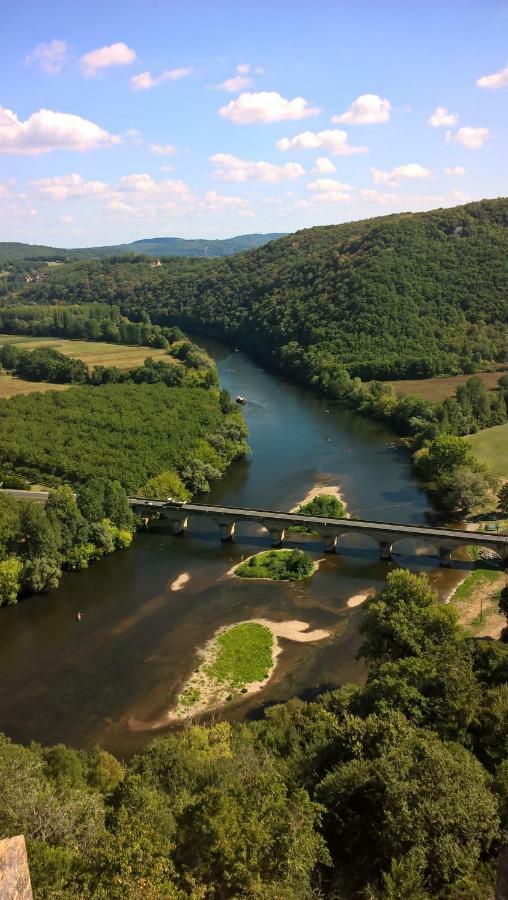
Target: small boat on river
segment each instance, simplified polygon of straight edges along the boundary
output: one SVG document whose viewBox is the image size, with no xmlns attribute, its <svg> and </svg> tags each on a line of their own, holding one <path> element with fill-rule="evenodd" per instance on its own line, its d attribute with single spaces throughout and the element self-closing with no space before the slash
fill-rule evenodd
<svg viewBox="0 0 508 900">
<path fill-rule="evenodd" d="M 238 404 L 245 405 L 247 402 L 246 398 L 244 398 L 244 397 L 240 395 L 236 397 L 236 401 Z"/>
</svg>

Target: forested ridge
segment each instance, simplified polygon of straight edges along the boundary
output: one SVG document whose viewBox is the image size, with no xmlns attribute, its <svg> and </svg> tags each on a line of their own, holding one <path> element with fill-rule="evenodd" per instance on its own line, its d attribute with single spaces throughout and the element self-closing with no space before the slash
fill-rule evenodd
<svg viewBox="0 0 508 900">
<path fill-rule="evenodd" d="M 410 377 L 473 371 L 506 360 L 508 340 L 508 199 L 498 199 L 424 213 L 407 213 L 333 226 L 310 228 L 226 260 L 166 260 L 156 269 L 140 258 L 97 260 L 58 267 L 39 283 L 26 286 L 11 299 L 27 302 L 87 302 L 99 300 L 120 305 L 122 311 L 132 315 L 146 309 L 157 322 L 175 321 L 227 338 L 308 381 L 327 365 L 341 366 L 364 379 Z"/>
</svg>

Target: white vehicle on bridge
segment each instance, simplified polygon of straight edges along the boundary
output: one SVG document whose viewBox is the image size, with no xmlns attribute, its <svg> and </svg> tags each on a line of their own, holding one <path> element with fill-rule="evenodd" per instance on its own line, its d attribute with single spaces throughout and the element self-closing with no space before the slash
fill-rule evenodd
<svg viewBox="0 0 508 900">
<path fill-rule="evenodd" d="M 184 506 L 185 505 L 185 501 L 184 501 L 170 497 L 166 497 L 166 503 L 171 506 L 180 508 Z"/>
</svg>

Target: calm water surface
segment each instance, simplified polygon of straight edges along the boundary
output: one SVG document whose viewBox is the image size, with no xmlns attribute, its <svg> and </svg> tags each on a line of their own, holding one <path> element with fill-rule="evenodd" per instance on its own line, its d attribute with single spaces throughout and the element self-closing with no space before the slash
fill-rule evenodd
<svg viewBox="0 0 508 900">
<path fill-rule="evenodd" d="M 277 670 L 267 688 L 258 695 L 233 702 L 222 714 L 233 720 L 260 714 L 263 706 L 297 695 L 310 697 L 318 691 L 364 675 L 362 667 L 356 660 L 357 626 L 362 608 L 349 609 L 347 599 L 367 587 L 381 587 L 389 567 L 377 560 L 377 548 L 352 537 L 337 555 L 327 556 L 310 582 L 292 584 L 240 581 L 225 574 L 243 556 L 269 545 L 267 535 L 246 523 L 240 527 L 234 544 L 220 545 L 218 533 L 191 519 L 188 535 L 174 538 L 163 522 L 136 536 L 131 550 L 112 556 L 82 573 L 66 574 L 58 591 L 30 599 L 0 614 L 0 729 L 18 741 L 65 742 L 81 748 L 99 744 L 123 756 L 138 750 L 157 733 L 149 726 L 165 713 L 196 663 L 196 650 L 222 625 L 257 616 L 275 620 L 298 619 L 330 632 L 330 638 L 316 644 L 299 644 L 285 641 Z M 426 496 L 413 477 L 406 452 L 393 447 L 394 435 L 382 426 L 349 413 L 330 409 L 326 402 L 265 371 L 242 354 L 200 339 L 216 360 L 223 386 L 249 399 L 244 409 L 250 431 L 251 458 L 235 464 L 207 497 L 211 502 L 283 510 L 292 508 L 316 484 L 340 485 L 351 512 L 366 519 L 405 523 L 424 523 L 431 512 Z M 400 546 L 399 563 L 431 572 L 439 590 L 449 590 L 458 579 L 458 571 L 435 570 L 436 559 L 414 555 L 423 548 Z M 190 581 L 178 592 L 170 587 L 181 573 L 189 573 Z M 323 559 L 322 546 L 304 538 L 308 549 Z M 77 609 L 85 611 L 84 621 L 78 624 L 73 616 Z"/>
</svg>

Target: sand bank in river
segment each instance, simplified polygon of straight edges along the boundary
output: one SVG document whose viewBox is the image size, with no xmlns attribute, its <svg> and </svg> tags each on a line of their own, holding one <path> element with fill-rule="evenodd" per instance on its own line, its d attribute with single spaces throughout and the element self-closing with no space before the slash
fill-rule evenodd
<svg viewBox="0 0 508 900">
<path fill-rule="evenodd" d="M 282 649 L 278 639 L 282 638 L 301 643 L 319 641 L 329 636 L 329 632 L 322 629 L 309 630 L 309 623 L 297 620 L 278 622 L 260 618 L 242 621 L 219 629 L 199 653 L 199 665 L 189 678 L 180 694 L 175 707 L 167 713 L 165 717 L 151 728 L 162 727 L 172 722 L 183 721 L 221 707 L 235 696 L 247 696 L 260 691 L 266 686 L 272 676 Z M 256 623 L 264 626 L 270 630 L 273 636 L 272 653 L 272 664 L 266 678 L 260 681 L 249 683 L 241 691 L 227 683 L 221 683 L 211 676 L 207 670 L 217 658 L 220 648 L 217 638 L 225 632 L 245 623 Z M 189 698 L 196 695 L 194 702 L 189 703 Z"/>
<path fill-rule="evenodd" d="M 370 597 L 375 595 L 376 591 L 375 589 L 371 587 L 364 590 L 354 595 L 347 600 L 347 605 L 350 609 L 358 606 L 362 604 Z"/>
<path fill-rule="evenodd" d="M 179 575 L 170 585 L 170 591 L 176 591 L 181 590 L 189 581 L 191 576 L 189 572 L 184 572 Z"/>
<path fill-rule="evenodd" d="M 327 484 L 328 483 L 318 482 L 307 493 L 289 512 L 296 512 L 299 507 L 312 501 L 316 497 L 322 494 L 332 495 L 338 500 L 346 506 L 347 505 L 341 490 L 340 486 Z"/>
</svg>

